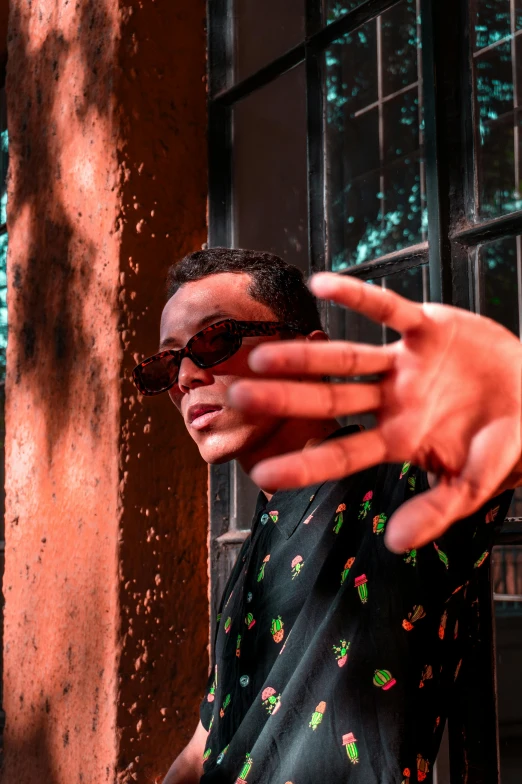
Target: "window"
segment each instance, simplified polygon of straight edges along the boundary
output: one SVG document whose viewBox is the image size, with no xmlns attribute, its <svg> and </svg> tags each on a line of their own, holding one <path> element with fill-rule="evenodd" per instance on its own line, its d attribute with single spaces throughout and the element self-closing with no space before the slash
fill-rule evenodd
<svg viewBox="0 0 522 784">
<path fill-rule="evenodd" d="M 262 4 L 257 0 L 214 0 L 209 5 L 209 139 L 210 165 L 209 244 L 270 249 L 309 272 L 332 268 L 390 288 L 416 301 L 440 301 L 476 311 L 499 321 L 516 334 L 522 335 L 522 205 L 521 178 L 522 0 L 288 0 Z M 522 682 L 512 674 L 522 651 L 522 493 L 517 493 L 508 521 L 498 537 L 491 573 L 491 585 L 481 601 L 481 619 L 467 673 L 463 673 L 449 719 L 451 781 L 464 781 L 464 769 L 481 772 L 480 781 L 498 782 L 497 736 L 499 740 L 502 784 L 519 781 L 522 768 Z M 218 466 L 211 471 L 211 594 L 216 604 L 229 568 L 247 533 L 255 492 L 238 467 Z M 380 344 L 398 336 L 355 315 L 325 305 L 323 317 L 330 334 Z M 439 762 L 436 784 L 448 784 L 450 773 Z M 496 628 L 498 669 L 494 674 L 492 639 Z M 468 684 L 481 681 L 480 694 Z"/>
</svg>

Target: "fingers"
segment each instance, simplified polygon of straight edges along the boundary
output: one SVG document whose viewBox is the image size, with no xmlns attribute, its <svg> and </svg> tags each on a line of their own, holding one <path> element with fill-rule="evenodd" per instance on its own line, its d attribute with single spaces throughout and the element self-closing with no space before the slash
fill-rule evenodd
<svg viewBox="0 0 522 784">
<path fill-rule="evenodd" d="M 388 347 L 379 347 L 342 341 L 313 343 L 291 341 L 282 343 L 268 343 L 260 346 L 251 353 L 249 359 L 250 366 L 254 371 L 268 375 L 286 376 L 297 375 L 311 375 L 356 376 L 387 372 L 394 367 L 394 351 Z"/>
<path fill-rule="evenodd" d="M 381 392 L 379 384 L 361 384 L 357 383 L 339 384 L 251 380 L 242 380 L 233 385 L 228 391 L 228 400 L 235 408 L 252 413 L 264 413 L 282 417 L 325 419 L 377 410 L 381 402 Z"/>
<path fill-rule="evenodd" d="M 434 488 L 417 496 L 404 504 L 397 510 L 388 523 L 385 536 L 385 544 L 392 552 L 401 553 L 411 549 L 417 549 L 438 538 L 456 521 L 462 519 L 478 509 L 485 499 L 478 499 L 474 490 L 468 483 L 460 479 L 443 481 Z"/>
<path fill-rule="evenodd" d="M 326 441 L 320 446 L 263 461 L 254 468 L 251 474 L 253 481 L 260 487 L 284 489 L 300 487 L 325 481 L 338 479 L 386 461 L 386 449 L 378 429 Z"/>
<path fill-rule="evenodd" d="M 452 524 L 473 514 L 489 499 L 493 497 L 503 478 L 508 473 L 511 462 L 519 452 L 519 446 L 512 447 L 512 424 L 507 418 L 482 427 L 467 446 L 467 460 L 457 476 L 442 476 L 437 486 L 419 495 L 399 508 L 388 524 L 386 532 L 386 544 L 392 551 L 403 552 L 407 549 L 419 548 L 441 536 Z"/>
<path fill-rule="evenodd" d="M 310 286 L 314 294 L 320 298 L 330 300 L 356 311 L 379 323 L 383 323 L 401 333 L 414 329 L 422 325 L 424 318 L 422 306 L 417 303 L 412 302 L 389 290 L 360 281 L 352 277 L 329 273 L 320 273 L 311 278 Z"/>
</svg>

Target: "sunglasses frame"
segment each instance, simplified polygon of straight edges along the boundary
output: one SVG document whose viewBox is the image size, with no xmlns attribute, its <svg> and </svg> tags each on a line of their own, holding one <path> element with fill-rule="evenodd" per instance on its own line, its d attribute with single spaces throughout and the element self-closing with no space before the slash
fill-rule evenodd
<svg viewBox="0 0 522 784">
<path fill-rule="evenodd" d="M 234 319 L 224 319 L 201 330 L 191 337 L 183 349 L 167 349 L 145 359 L 136 366 L 132 372 L 133 381 L 140 393 L 146 396 L 153 396 L 167 391 L 177 382 L 182 361 L 187 356 L 200 368 L 205 369 L 217 366 L 231 357 L 241 348 L 243 337 L 266 336 L 272 336 L 284 331 L 307 334 L 295 323 L 260 321 L 238 321 Z M 231 334 L 235 339 L 230 352 L 224 357 L 212 363 L 204 363 L 193 354 L 191 348 L 195 340 L 199 339 L 222 327 L 223 325 L 227 325 Z M 178 359 L 178 372 L 174 381 L 159 391 L 150 391 L 142 381 L 141 372 L 146 366 L 167 356 Z"/>
</svg>

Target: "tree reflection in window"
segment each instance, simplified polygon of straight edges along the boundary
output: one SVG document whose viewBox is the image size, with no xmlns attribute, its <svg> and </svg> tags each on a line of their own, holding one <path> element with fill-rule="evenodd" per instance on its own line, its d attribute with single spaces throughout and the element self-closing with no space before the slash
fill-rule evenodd
<svg viewBox="0 0 522 784">
<path fill-rule="evenodd" d="M 327 194 L 327 219 L 330 265 L 335 271 L 425 241 L 427 233 L 424 163 L 422 152 L 422 114 L 420 42 L 420 0 L 405 0 L 371 22 L 337 40 L 325 51 Z"/>
<path fill-rule="evenodd" d="M 344 2 L 340 2 L 337 0 L 323 0 L 323 16 L 325 24 L 330 24 L 340 18 L 360 5 L 365 0 L 344 0 Z"/>
<path fill-rule="evenodd" d="M 478 202 L 475 210 L 479 217 L 490 218 L 522 209 L 520 110 L 522 103 L 521 67 L 522 61 L 522 4 L 520 0 L 471 0 L 471 10 L 473 26 L 473 48 L 475 121 L 476 129 Z"/>
<path fill-rule="evenodd" d="M 518 279 L 517 260 L 520 250 L 521 237 L 508 237 L 493 242 L 485 243 L 479 250 L 479 274 L 478 279 L 480 291 L 479 297 L 480 303 L 480 312 L 484 315 L 495 320 L 517 335 L 520 333 L 519 305 L 518 300 Z"/>
</svg>

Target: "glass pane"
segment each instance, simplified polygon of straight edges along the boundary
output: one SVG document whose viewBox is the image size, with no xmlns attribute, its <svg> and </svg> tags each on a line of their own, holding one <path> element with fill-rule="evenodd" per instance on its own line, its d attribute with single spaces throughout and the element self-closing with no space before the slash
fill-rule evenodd
<svg viewBox="0 0 522 784">
<path fill-rule="evenodd" d="M 476 60 L 476 87 L 478 108 L 481 121 L 486 124 L 491 120 L 496 120 L 513 109 L 513 77 L 511 55 L 511 42 L 506 42 L 486 51 L 478 53 Z"/>
<path fill-rule="evenodd" d="M 383 95 L 390 95 L 417 82 L 418 74 L 417 39 L 418 32 L 417 21 L 417 10 L 415 0 L 409 0 L 394 7 L 382 15 L 382 65 Z"/>
<path fill-rule="evenodd" d="M 508 517 L 515 517 L 522 518 L 522 487 L 518 487 L 515 491 L 511 505 L 508 513 Z"/>
<path fill-rule="evenodd" d="M 411 269 L 406 269 L 392 275 L 387 276 L 384 280 L 384 286 L 393 291 L 410 300 L 421 303 L 428 299 L 427 284 L 427 267 L 418 267 Z M 392 329 L 386 328 L 385 333 L 386 343 L 394 342 L 400 338 L 400 335 Z"/>
<path fill-rule="evenodd" d="M 522 547 L 503 546 L 494 548 L 492 560 L 492 572 L 495 603 L 498 702 L 499 716 L 500 756 L 501 778 L 502 784 L 519 784 L 522 767 L 522 679 L 516 674 L 520 665 L 520 653 L 522 649 Z"/>
<path fill-rule="evenodd" d="M 419 115 L 418 92 L 415 88 L 395 97 L 383 104 L 384 138 L 384 146 L 383 155 L 386 162 L 400 159 L 406 154 L 414 154 L 419 148 Z"/>
<path fill-rule="evenodd" d="M 323 0 L 323 19 L 325 24 L 329 24 L 335 21 L 362 4 L 366 0 Z"/>
<path fill-rule="evenodd" d="M 511 4 L 510 0 L 476 0 L 474 12 L 474 45 L 477 50 L 493 44 L 511 35 Z"/>
<path fill-rule="evenodd" d="M 416 267 L 412 269 L 405 269 L 392 275 L 388 275 L 385 279 L 385 287 L 410 300 L 421 303 L 428 299 L 425 289 L 425 284 L 427 277 L 427 267 Z"/>
<path fill-rule="evenodd" d="M 418 8 L 415 0 L 405 1 L 371 22 L 335 41 L 326 51 L 324 63 L 326 86 L 326 172 L 328 255 L 332 269 L 338 270 L 418 243 L 426 239 L 425 181 L 422 154 L 421 110 L 418 77 Z"/>
<path fill-rule="evenodd" d="M 519 335 L 518 280 L 517 261 L 520 250 L 520 238 L 508 237 L 482 246 L 479 251 L 480 277 L 480 310 L 481 314 L 493 319 Z"/>
<path fill-rule="evenodd" d="M 522 50 L 522 40 L 519 34 L 522 24 L 522 0 L 472 0 L 474 60 L 474 98 L 475 102 L 478 194 L 477 213 L 480 217 L 489 218 L 522 209 L 520 158 L 520 123 L 519 108 L 522 96 Z"/>
<path fill-rule="evenodd" d="M 516 211 L 522 207 L 519 191 L 515 184 L 514 149 L 514 129 L 512 123 L 508 120 L 490 123 L 482 128 L 480 141 L 481 147 L 479 154 L 479 181 L 480 217 L 495 217 L 501 214 Z"/>
<path fill-rule="evenodd" d="M 333 304 L 329 304 L 329 336 L 333 339 L 339 340 L 340 339 L 356 342 L 367 343 L 374 345 L 382 345 L 383 341 L 383 333 L 382 326 L 363 316 L 354 311 Z M 368 285 L 382 285 L 380 280 L 374 284 L 370 281 L 367 281 Z"/>
<path fill-rule="evenodd" d="M 239 81 L 250 75 L 304 40 L 305 32 L 304 0 L 233 0 L 234 50 L 234 73 L 235 81 Z"/>
<path fill-rule="evenodd" d="M 233 183 L 234 221 L 233 246 L 269 251 L 276 253 L 305 272 L 308 272 L 308 224 L 305 69 L 302 64 L 237 104 L 234 110 Z"/>
<path fill-rule="evenodd" d="M 473 41 L 475 49 L 481 49 L 503 40 L 513 33 L 512 24 L 516 32 L 522 28 L 522 0 L 472 0 L 472 13 L 474 22 Z"/>
</svg>

